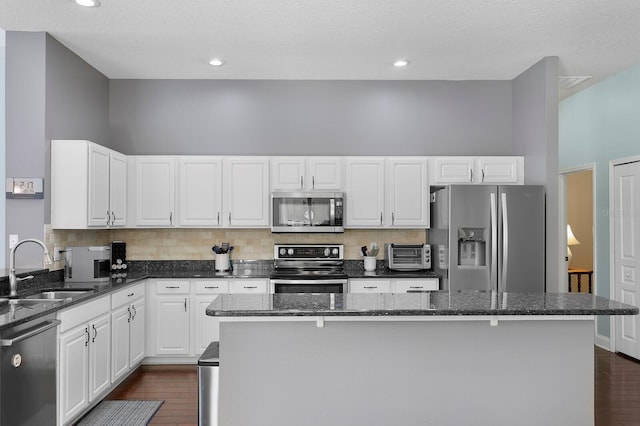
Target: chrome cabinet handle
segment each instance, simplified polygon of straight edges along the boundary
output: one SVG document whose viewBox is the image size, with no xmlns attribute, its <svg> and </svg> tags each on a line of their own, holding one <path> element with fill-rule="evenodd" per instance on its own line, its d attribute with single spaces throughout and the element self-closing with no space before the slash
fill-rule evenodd
<svg viewBox="0 0 640 426">
<path fill-rule="evenodd" d="M 170 225 L 173 225 L 173 214 L 171 211 L 169 217 Z"/>
<path fill-rule="evenodd" d="M 132 315 L 130 307 L 128 307 L 128 320 L 126 321 L 131 322 L 132 316 Z"/>
<path fill-rule="evenodd" d="M 300 189 L 303 189 L 304 188 L 303 181 L 303 176 L 300 176 Z"/>
<path fill-rule="evenodd" d="M 312 188 L 315 189 L 315 176 L 312 176 Z"/>
<path fill-rule="evenodd" d="M 89 329 L 87 326 L 85 329 L 86 338 L 85 343 L 85 347 L 87 347 L 90 339 Z"/>
<path fill-rule="evenodd" d="M 375 286 L 364 286 L 365 289 L 376 289 L 379 287 Z"/>
<path fill-rule="evenodd" d="M 473 182 L 473 170 L 471 167 L 470 172 L 470 182 Z"/>
<path fill-rule="evenodd" d="M 485 170 L 483 167 L 482 172 L 481 181 L 484 182 L 485 178 Z"/>
<path fill-rule="evenodd" d="M 111 212 L 112 218 L 111 225 L 113 226 L 115 224 L 116 216 L 114 211 Z"/>
<path fill-rule="evenodd" d="M 217 289 L 220 287 L 216 286 L 205 286 L 205 289 Z"/>
<path fill-rule="evenodd" d="M 106 214 L 107 218 L 106 222 L 106 226 L 109 226 L 111 218 L 110 213 L 107 209 Z"/>
<path fill-rule="evenodd" d="M 380 212 L 380 224 L 382 227 L 383 223 L 383 214 L 384 213 Z"/>
<path fill-rule="evenodd" d="M 392 212 L 392 225 L 396 224 L 395 223 L 395 214 L 396 213 Z"/>
<path fill-rule="evenodd" d="M 178 286 L 165 286 L 165 289 L 177 289 L 180 287 Z"/>
<path fill-rule="evenodd" d="M 220 225 L 220 212 L 218 212 L 217 215 L 217 224 Z"/>
<path fill-rule="evenodd" d="M 92 340 L 92 343 L 94 343 L 97 336 L 97 330 L 94 323 L 93 325 L 92 325 L 92 326 L 94 333 Z"/>
<path fill-rule="evenodd" d="M 231 225 L 231 211 L 230 213 L 229 211 L 228 216 L 229 225 Z"/>
<path fill-rule="evenodd" d="M 187 311 L 187 298 L 185 298 L 184 301 L 184 309 L 186 313 Z"/>
<path fill-rule="evenodd" d="M 242 288 L 247 289 L 257 289 L 257 286 L 245 286 Z"/>
<path fill-rule="evenodd" d="M 137 312 L 137 310 L 136 310 L 134 305 L 131 305 L 131 310 L 132 308 L 133 314 L 131 320 L 134 320 L 136 316 Z"/>
</svg>

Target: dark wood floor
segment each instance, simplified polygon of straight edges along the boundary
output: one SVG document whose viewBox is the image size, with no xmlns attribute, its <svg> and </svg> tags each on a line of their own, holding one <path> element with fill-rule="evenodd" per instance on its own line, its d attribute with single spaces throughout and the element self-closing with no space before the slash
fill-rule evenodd
<svg viewBox="0 0 640 426">
<path fill-rule="evenodd" d="M 110 394 L 106 399 L 151 399 L 166 400 L 151 422 L 152 425 L 197 425 L 197 366 L 142 366 Z M 595 426 L 640 426 L 640 362 L 599 348 L 595 348 Z"/>
</svg>

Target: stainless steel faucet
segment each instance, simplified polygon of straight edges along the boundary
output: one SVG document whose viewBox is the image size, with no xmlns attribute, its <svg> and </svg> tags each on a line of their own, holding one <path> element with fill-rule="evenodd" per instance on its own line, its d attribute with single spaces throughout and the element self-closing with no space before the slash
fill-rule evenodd
<svg viewBox="0 0 640 426">
<path fill-rule="evenodd" d="M 20 278 L 16 278 L 15 253 L 19 246 L 25 243 L 30 242 L 36 243 L 42 247 L 44 251 L 45 263 L 48 264 L 52 263 L 52 261 L 47 248 L 43 242 L 37 239 L 25 239 L 20 241 L 14 245 L 10 252 L 9 267 L 10 297 L 13 297 L 17 296 L 17 285 L 18 281 L 28 280 L 33 278 L 33 276 L 28 276 Z"/>
</svg>

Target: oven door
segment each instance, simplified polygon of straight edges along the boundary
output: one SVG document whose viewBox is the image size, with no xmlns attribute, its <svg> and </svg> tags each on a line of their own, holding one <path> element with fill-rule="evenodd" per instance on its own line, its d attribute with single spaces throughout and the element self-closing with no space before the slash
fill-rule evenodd
<svg viewBox="0 0 640 426">
<path fill-rule="evenodd" d="M 274 293 L 347 293 L 348 280 L 344 279 L 272 279 L 270 280 Z"/>
</svg>

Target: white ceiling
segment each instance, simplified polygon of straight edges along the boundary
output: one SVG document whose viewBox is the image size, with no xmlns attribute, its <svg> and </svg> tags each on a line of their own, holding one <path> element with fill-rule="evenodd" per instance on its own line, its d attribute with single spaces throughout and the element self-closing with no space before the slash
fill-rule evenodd
<svg viewBox="0 0 640 426">
<path fill-rule="evenodd" d="M 46 31 L 108 77 L 114 79 L 313 79 L 483 80 L 511 79 L 545 56 L 558 56 L 561 64 L 560 75 L 585 75 L 594 76 L 583 87 L 640 62 L 640 0 L 231 0 L 102 0 L 99 8 L 81 8 L 71 0 L 0 0 L 0 27 L 8 31 Z M 398 58 L 408 58 L 412 63 L 404 69 L 393 68 L 392 62 Z M 211 57 L 222 57 L 227 64 L 217 69 L 207 64 Z"/>
</svg>

